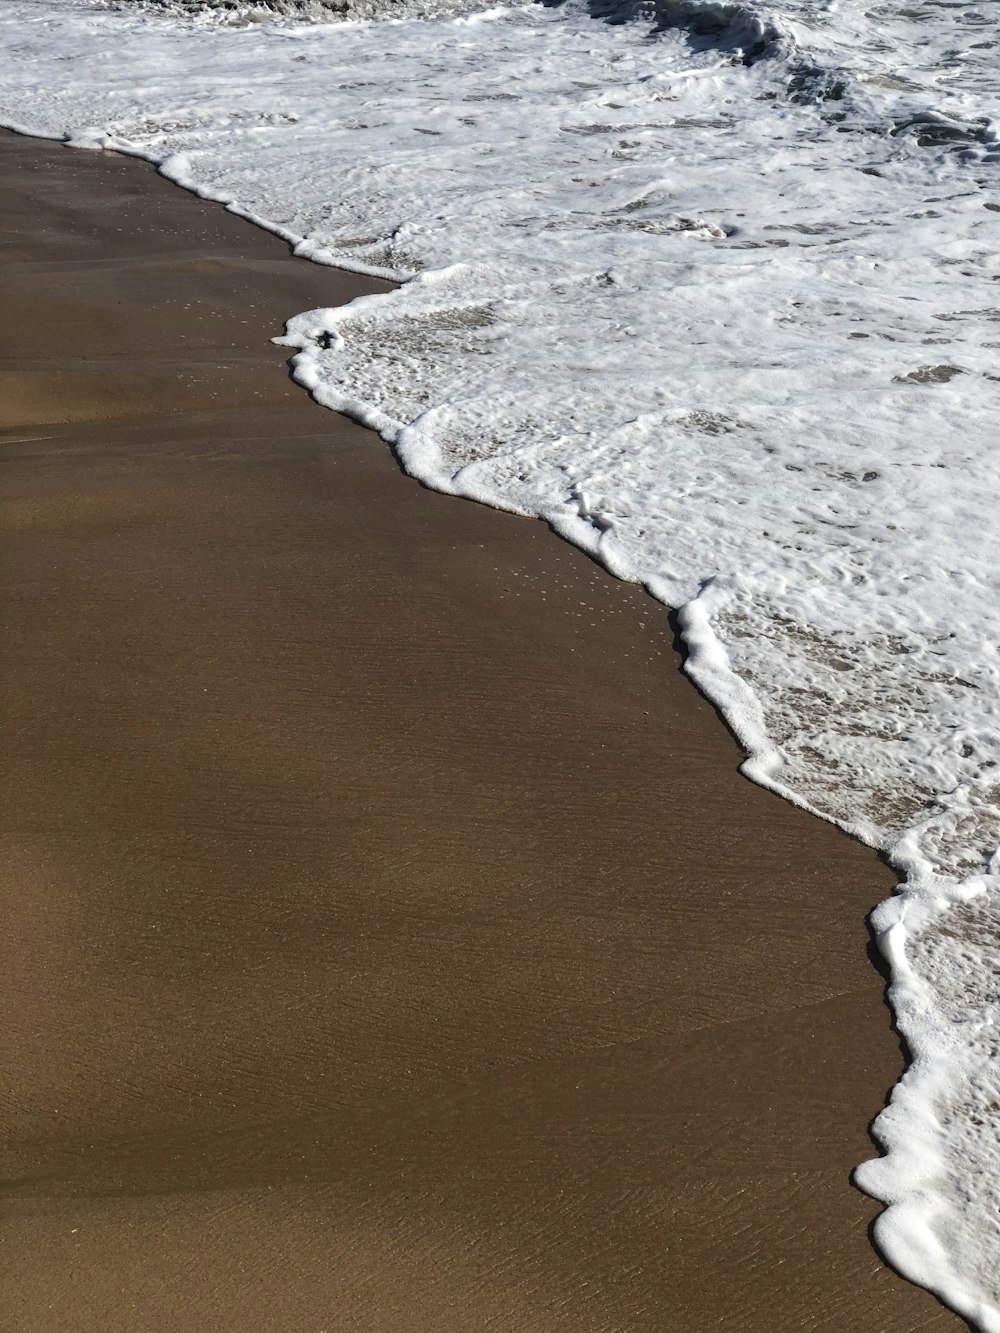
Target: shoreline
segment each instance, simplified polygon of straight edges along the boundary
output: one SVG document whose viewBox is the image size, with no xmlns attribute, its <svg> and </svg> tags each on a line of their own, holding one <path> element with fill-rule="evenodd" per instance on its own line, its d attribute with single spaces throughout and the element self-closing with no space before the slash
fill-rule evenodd
<svg viewBox="0 0 1000 1333">
<path fill-rule="evenodd" d="M 16 625 L 7 690 L 8 976 L 15 1082 L 7 1157 L 8 1326 L 20 1330 L 379 1328 L 684 1329 L 816 1327 L 817 1309 L 838 1311 L 829 1328 L 954 1329 L 962 1322 L 881 1266 L 864 1233 L 877 1207 L 848 1184 L 849 1170 L 871 1151 L 864 1129 L 901 1067 L 878 977 L 865 959 L 865 914 L 892 886 L 873 853 L 737 776 L 737 748 L 677 665 L 665 612 L 539 525 L 414 486 L 375 436 L 316 405 L 282 373 L 283 352 L 266 341 L 290 315 L 383 285 L 289 257 L 282 241 L 128 160 L 5 135 L 5 405 L 7 618 Z M 836 865 L 839 936 L 830 939 L 830 864 Z"/>
</svg>

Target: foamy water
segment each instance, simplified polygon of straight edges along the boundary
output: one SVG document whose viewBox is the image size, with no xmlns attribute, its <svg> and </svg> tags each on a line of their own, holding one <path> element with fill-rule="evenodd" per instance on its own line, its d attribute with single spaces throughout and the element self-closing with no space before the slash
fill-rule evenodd
<svg viewBox="0 0 1000 1333">
<path fill-rule="evenodd" d="M 408 470 L 438 488 L 545 519 L 612 569 L 680 609 L 693 674 L 748 747 L 747 774 L 883 849 L 907 880 L 874 919 L 894 974 L 890 998 L 914 1059 L 876 1126 L 887 1155 L 858 1169 L 861 1186 L 887 1203 L 877 1240 L 892 1262 L 986 1329 L 1000 1331 L 1000 768 L 1000 592 L 996 560 L 1000 383 L 1000 51 L 993 4 L 892 6 L 796 0 L 780 11 L 676 0 L 630 14 L 603 4 L 528 5 L 425 20 L 236 23 L 196 4 L 186 10 L 14 0 L 0 10 L 4 68 L 0 120 L 21 130 L 143 154 L 178 181 L 272 227 L 317 261 L 406 280 L 399 291 L 289 320 L 297 377 L 320 401 L 366 420 L 393 443 Z"/>
</svg>

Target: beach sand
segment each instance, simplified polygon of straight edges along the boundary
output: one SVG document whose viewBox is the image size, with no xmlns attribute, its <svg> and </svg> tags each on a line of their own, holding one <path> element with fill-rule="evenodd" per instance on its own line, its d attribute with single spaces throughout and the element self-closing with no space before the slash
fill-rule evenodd
<svg viewBox="0 0 1000 1333">
<path fill-rule="evenodd" d="M 282 242 L 167 183 L 143 163 L 5 135 L 0 142 L 2 231 L 3 845 L 4 1246 L 0 1323 L 10 1333 L 249 1333 L 792 1330 L 958 1330 L 960 1321 L 880 1264 L 866 1233 L 877 1207 L 850 1186 L 850 1169 L 873 1151 L 865 1128 L 902 1068 L 879 975 L 867 956 L 866 914 L 894 883 L 874 854 L 739 777 L 736 745 L 681 672 L 664 610 L 534 523 L 429 492 L 402 475 L 378 438 L 310 402 L 268 340 L 293 312 L 341 302 L 378 284 L 290 258 Z"/>
</svg>

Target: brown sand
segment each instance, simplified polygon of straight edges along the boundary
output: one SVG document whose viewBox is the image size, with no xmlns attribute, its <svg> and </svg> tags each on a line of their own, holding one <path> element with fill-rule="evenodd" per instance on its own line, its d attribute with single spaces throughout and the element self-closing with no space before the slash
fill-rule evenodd
<svg viewBox="0 0 1000 1333">
<path fill-rule="evenodd" d="M 11 1333 L 449 1331 L 955 1330 L 959 1321 L 880 1265 L 865 1232 L 875 1207 L 848 1183 L 851 1167 L 871 1152 L 865 1126 L 901 1067 L 878 975 L 866 958 L 865 913 L 892 885 L 873 854 L 738 777 L 736 748 L 679 670 L 662 610 L 535 524 L 430 493 L 402 476 L 379 440 L 308 401 L 267 341 L 284 316 L 376 286 L 290 258 L 281 242 L 167 184 L 139 163 L 5 136 L 2 141 L 3 653 L 4 1013 L 5 1251 L 0 1324 Z"/>
</svg>

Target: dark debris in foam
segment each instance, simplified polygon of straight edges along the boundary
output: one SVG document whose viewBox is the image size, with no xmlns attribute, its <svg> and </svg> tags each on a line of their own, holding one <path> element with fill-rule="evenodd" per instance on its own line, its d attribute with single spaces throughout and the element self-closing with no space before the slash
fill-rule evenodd
<svg viewBox="0 0 1000 1333">
<path fill-rule="evenodd" d="M 109 7 L 129 9 L 139 8 L 166 14 L 213 15 L 236 24 L 258 22 L 276 18 L 300 19 L 304 22 L 329 22 L 331 18 L 364 19 L 418 17 L 471 12 L 488 7 L 490 0 L 109 0 Z"/>
</svg>

